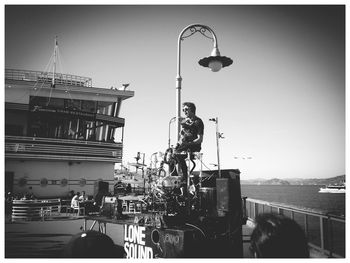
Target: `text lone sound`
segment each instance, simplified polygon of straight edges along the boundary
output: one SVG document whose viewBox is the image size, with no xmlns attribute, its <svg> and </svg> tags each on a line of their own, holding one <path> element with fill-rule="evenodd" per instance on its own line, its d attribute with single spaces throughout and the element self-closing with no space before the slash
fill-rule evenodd
<svg viewBox="0 0 350 263">
<path fill-rule="evenodd" d="M 145 246 L 145 227 L 136 225 L 124 225 L 124 249 L 126 253 L 126 258 L 133 259 L 146 259 L 153 258 L 153 249 L 150 247 Z"/>
</svg>

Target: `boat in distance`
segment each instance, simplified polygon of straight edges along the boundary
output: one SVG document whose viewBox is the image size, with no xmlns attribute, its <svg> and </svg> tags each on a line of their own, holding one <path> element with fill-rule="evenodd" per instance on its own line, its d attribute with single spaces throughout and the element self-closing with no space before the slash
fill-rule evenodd
<svg viewBox="0 0 350 263">
<path fill-rule="evenodd" d="M 328 185 L 325 187 L 320 188 L 319 193 L 345 193 L 345 189 L 346 189 L 345 183 L 337 185 Z"/>
</svg>

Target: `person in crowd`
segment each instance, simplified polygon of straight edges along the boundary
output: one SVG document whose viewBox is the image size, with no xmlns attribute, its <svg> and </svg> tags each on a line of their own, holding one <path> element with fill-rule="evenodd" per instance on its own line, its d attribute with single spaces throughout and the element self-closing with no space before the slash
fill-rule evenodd
<svg viewBox="0 0 350 263">
<path fill-rule="evenodd" d="M 71 200 L 71 206 L 72 208 L 80 206 L 79 205 L 79 200 L 80 192 L 77 192 L 73 197 Z"/>
<path fill-rule="evenodd" d="M 183 174 L 183 181 L 186 182 L 188 175 L 188 168 L 186 162 L 187 152 L 198 152 L 201 150 L 201 146 L 203 139 L 204 130 L 204 126 L 203 122 L 200 118 L 196 116 L 196 107 L 194 103 L 190 102 L 184 102 L 183 105 L 183 112 L 186 117 L 181 121 L 181 125 L 180 138 L 175 148 L 175 157 L 176 157 Z"/>
<path fill-rule="evenodd" d="M 251 235 L 251 244 L 250 248 L 254 256 L 258 258 L 308 258 L 309 256 L 308 244 L 307 239 L 303 230 L 295 221 L 282 215 L 279 215 L 271 213 L 265 213 L 257 216 L 255 221 L 256 225 Z"/>
<path fill-rule="evenodd" d="M 70 200 L 74 197 L 75 193 L 74 190 L 70 190 L 72 191 L 69 191 L 67 196 L 68 198 L 68 200 Z"/>
<path fill-rule="evenodd" d="M 85 192 L 86 191 L 82 191 L 82 193 L 79 197 L 79 202 L 84 202 L 88 200 L 87 196 Z"/>
<path fill-rule="evenodd" d="M 132 192 L 132 188 L 130 183 L 128 183 L 126 187 L 125 191 L 127 194 Z"/>
<path fill-rule="evenodd" d="M 70 241 L 66 244 L 63 250 L 62 257 L 65 258 L 124 258 L 124 252 L 123 247 L 115 245 L 112 239 L 107 235 L 97 231 L 89 230 L 77 234 L 72 237 Z"/>
</svg>

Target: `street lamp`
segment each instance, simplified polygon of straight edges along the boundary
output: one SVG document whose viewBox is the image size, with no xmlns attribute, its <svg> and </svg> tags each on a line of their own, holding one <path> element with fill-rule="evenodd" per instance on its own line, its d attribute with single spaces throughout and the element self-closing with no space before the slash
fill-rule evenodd
<svg viewBox="0 0 350 263">
<path fill-rule="evenodd" d="M 206 25 L 196 24 L 191 24 L 184 28 L 181 32 L 178 38 L 177 63 L 176 89 L 177 90 L 176 103 L 176 117 L 177 119 L 176 124 L 177 138 L 179 141 L 181 110 L 181 86 L 182 78 L 180 73 L 181 69 L 181 43 L 184 39 L 189 37 L 198 32 L 204 36 L 210 39 L 214 42 L 213 45 L 213 49 L 210 56 L 202 59 L 198 62 L 201 66 L 210 68 L 212 72 L 218 72 L 221 68 L 226 67 L 232 64 L 232 59 L 224 56 L 221 56 L 218 47 L 218 42 L 215 34 L 213 30 Z M 212 35 L 210 36 L 206 35 L 207 30 Z M 190 31 L 188 35 L 184 35 L 186 31 Z"/>
</svg>

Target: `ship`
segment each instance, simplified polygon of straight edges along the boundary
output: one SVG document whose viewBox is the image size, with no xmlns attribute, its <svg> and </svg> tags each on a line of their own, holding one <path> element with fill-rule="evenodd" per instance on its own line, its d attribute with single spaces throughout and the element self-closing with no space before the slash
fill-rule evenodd
<svg viewBox="0 0 350 263">
<path fill-rule="evenodd" d="M 106 192 L 112 191 L 114 183 L 114 165 L 122 162 L 123 143 L 125 119 L 119 115 L 123 101 L 134 96 L 134 91 L 126 90 L 126 84 L 119 88 L 93 87 L 92 78 L 69 74 L 58 73 L 54 64 L 53 71 L 39 71 L 5 68 L 5 192 L 22 195 L 30 194 L 40 198 L 49 198 L 66 197 L 71 191 L 78 192 L 85 191 L 88 196 L 95 196 L 98 191 L 102 189 Z M 58 47 L 57 40 L 55 38 L 54 61 L 57 61 Z"/>
<path fill-rule="evenodd" d="M 320 188 L 319 193 L 344 193 L 346 192 L 346 188 L 345 181 L 344 183 L 337 185 L 328 185 L 324 187 Z"/>
</svg>

